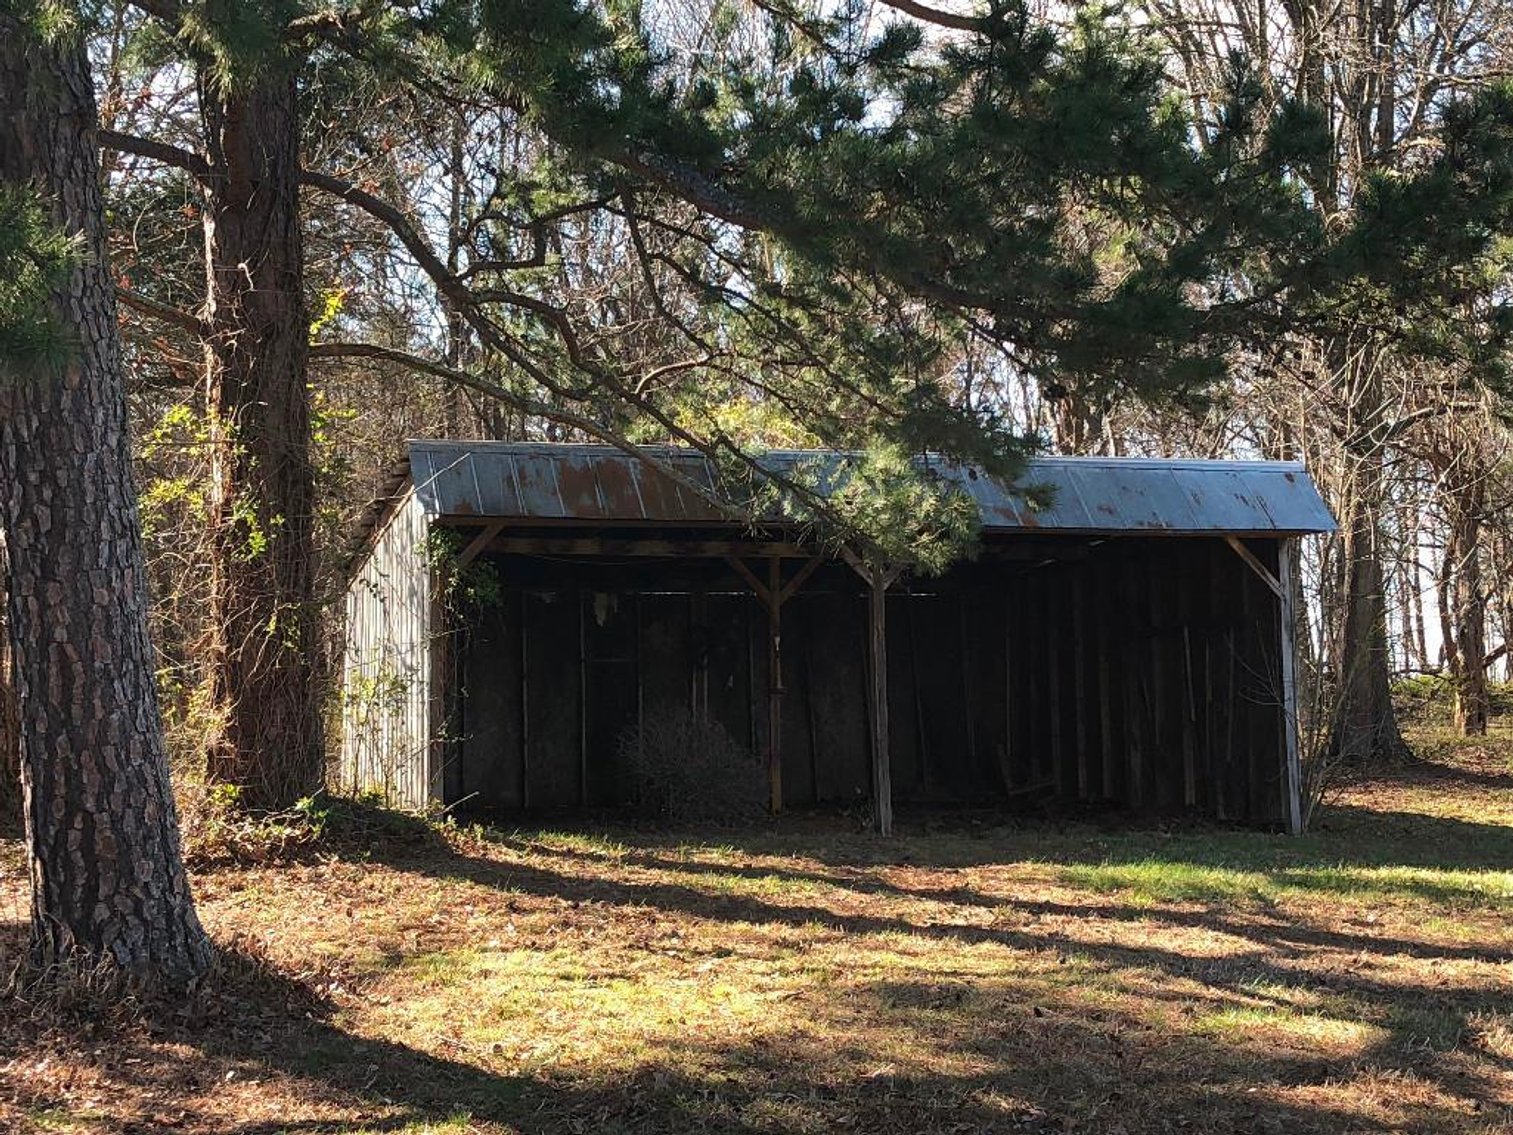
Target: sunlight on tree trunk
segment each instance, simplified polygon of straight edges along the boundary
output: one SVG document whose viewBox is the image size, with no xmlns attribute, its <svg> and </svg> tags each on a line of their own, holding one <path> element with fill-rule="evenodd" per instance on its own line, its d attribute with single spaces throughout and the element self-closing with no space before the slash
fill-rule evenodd
<svg viewBox="0 0 1513 1135">
<path fill-rule="evenodd" d="M 10 616 L 21 739 L 25 822 L 32 888 L 31 924 L 39 964 L 108 961 L 139 977 L 185 983 L 206 971 L 212 951 L 196 917 L 181 859 L 177 824 L 154 682 L 154 656 L 148 640 L 143 553 L 131 474 L 114 293 L 107 266 L 91 82 L 82 45 L 44 42 L 27 21 L 0 14 L 0 187 L 35 189 L 56 231 L 80 236 L 78 256 L 48 287 L 44 308 L 60 331 L 59 350 L 30 359 L 0 359 L 0 507 L 10 568 Z"/>
<path fill-rule="evenodd" d="M 208 275 L 206 365 L 207 408 L 212 432 L 212 518 L 211 681 L 219 735 L 213 742 L 209 770 L 213 779 L 240 787 L 243 805 L 256 810 L 285 808 L 320 784 L 323 757 L 316 668 L 318 641 L 312 538 L 314 499 L 307 366 L 308 319 L 303 292 L 303 253 L 299 208 L 299 128 L 294 77 L 278 72 L 234 90 L 203 78 L 201 106 L 210 165 L 204 220 Z"/>
</svg>

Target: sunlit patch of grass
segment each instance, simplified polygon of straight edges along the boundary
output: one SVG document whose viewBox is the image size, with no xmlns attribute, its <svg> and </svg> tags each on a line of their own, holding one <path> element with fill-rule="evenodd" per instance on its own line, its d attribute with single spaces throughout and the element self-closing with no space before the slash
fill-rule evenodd
<svg viewBox="0 0 1513 1135">
<path fill-rule="evenodd" d="M 466 1036 L 468 1046 L 516 1070 L 575 1069 L 581 1072 L 648 1059 L 690 1037 L 753 1036 L 781 1027 L 787 1014 L 779 1006 L 794 994 L 780 967 L 716 957 L 649 956 L 623 959 L 620 965 L 602 965 L 575 949 L 540 950 L 463 948 L 410 957 L 381 989 L 387 1006 L 384 1013 L 403 1034 L 411 1037 Z M 767 969 L 775 979 L 773 986 L 752 979 L 751 969 Z"/>
<path fill-rule="evenodd" d="M 1462 943 L 1471 943 L 1479 940 L 1484 931 L 1483 927 L 1466 919 L 1443 915 L 1434 915 L 1423 919 L 1420 924 L 1424 932 L 1437 938 Z"/>
<path fill-rule="evenodd" d="M 1229 1008 L 1201 1015 L 1194 1022 L 1195 1031 L 1222 1036 L 1234 1043 L 1264 1044 L 1277 1042 L 1301 1044 L 1342 1053 L 1357 1053 L 1386 1041 L 1391 1036 L 1390 1030 L 1374 1024 L 1316 1013 L 1296 1012 L 1284 1006 Z"/>
<path fill-rule="evenodd" d="M 39 1133 L 68 1133 L 91 1132 L 102 1129 L 103 1118 L 97 1113 L 87 1111 L 77 1112 L 62 1108 L 51 1107 L 32 1110 L 26 1113 L 26 1118 L 32 1130 Z"/>
<path fill-rule="evenodd" d="M 1280 892 L 1290 891 L 1321 892 L 1358 898 L 1365 897 L 1410 904 L 1422 900 L 1441 908 L 1513 904 L 1513 871 L 1472 871 L 1400 866 L 1340 867 L 1295 868 L 1271 872 L 1270 880 Z"/>
<path fill-rule="evenodd" d="M 511 833 L 510 839 L 539 850 L 576 852 L 613 860 L 624 857 L 632 850 L 628 845 L 607 835 L 600 833 L 565 830 L 536 830 Z"/>
<path fill-rule="evenodd" d="M 1452 911 L 1469 907 L 1513 907 L 1513 872 L 1456 870 L 1399 866 L 1296 866 L 1262 870 L 1193 864 L 1189 862 L 1150 858 L 1133 863 L 1111 862 L 1063 867 L 1058 874 L 1067 883 L 1100 893 L 1120 892 L 1134 902 L 1150 905 L 1173 902 L 1226 903 L 1253 907 L 1312 894 L 1324 894 L 1404 905 L 1429 904 L 1433 909 Z"/>
<path fill-rule="evenodd" d="M 400 1126 L 339 1128 L 341 1135 L 471 1135 L 478 1130 L 470 1113 L 459 1113 L 449 1118 L 440 1120 L 425 1120 Z"/>
<path fill-rule="evenodd" d="M 1254 902 L 1271 896 L 1266 877 L 1261 873 L 1149 858 L 1138 862 L 1069 866 L 1060 871 L 1062 879 L 1076 886 L 1101 893 L 1124 892 L 1137 901 L 1149 903 L 1197 901 L 1202 902 L 1237 901 Z"/>
<path fill-rule="evenodd" d="M 1513 1013 L 1490 1011 L 1469 1014 L 1464 1026 L 1480 1048 L 1499 1060 L 1513 1064 Z"/>
</svg>

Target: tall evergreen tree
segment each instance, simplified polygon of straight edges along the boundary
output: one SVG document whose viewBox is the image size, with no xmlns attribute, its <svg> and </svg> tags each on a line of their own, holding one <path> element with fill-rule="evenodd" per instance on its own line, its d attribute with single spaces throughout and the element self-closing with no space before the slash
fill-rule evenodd
<svg viewBox="0 0 1513 1135">
<path fill-rule="evenodd" d="M 106 261 L 93 95 L 82 37 L 74 26 L 46 26 L 40 6 L 8 1 L 0 8 L 0 515 L 10 570 L 9 611 L 16 685 L 36 956 L 41 963 L 106 960 L 141 978 L 183 983 L 206 971 L 211 948 L 196 918 L 182 859 L 147 631 L 145 571 L 130 465 L 114 292 Z"/>
<path fill-rule="evenodd" d="M 199 103 L 207 163 L 202 180 L 207 278 L 205 322 L 207 414 L 212 436 L 212 552 L 210 690 L 219 729 L 209 758 L 213 778 L 242 787 L 248 804 L 261 809 L 282 807 L 319 786 L 323 768 L 319 690 L 315 680 L 319 610 L 315 594 L 312 534 L 314 494 L 307 364 L 308 333 L 299 193 L 300 162 L 297 61 L 263 44 L 244 64 L 199 57 Z M 221 6 L 223 16 L 235 7 L 239 25 L 262 16 L 255 5 Z"/>
<path fill-rule="evenodd" d="M 157 22 L 157 36 L 177 47 L 195 80 L 200 129 L 196 153 L 115 134 L 106 141 L 177 164 L 190 174 L 201 192 L 206 291 L 199 314 L 184 321 L 202 341 L 206 418 L 211 465 L 207 512 L 210 583 L 204 663 L 209 723 L 207 772 L 214 781 L 238 787 L 242 803 L 255 810 L 283 808 L 319 785 L 323 767 L 322 723 L 317 675 L 319 605 L 314 588 L 314 490 L 307 364 L 308 335 L 299 195 L 301 125 L 297 81 L 309 44 L 288 22 L 297 9 L 284 3 L 140 4 Z"/>
</svg>

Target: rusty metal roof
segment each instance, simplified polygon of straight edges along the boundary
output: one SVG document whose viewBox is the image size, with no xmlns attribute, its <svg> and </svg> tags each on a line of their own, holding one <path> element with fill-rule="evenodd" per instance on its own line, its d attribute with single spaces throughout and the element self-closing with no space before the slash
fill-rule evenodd
<svg viewBox="0 0 1513 1135">
<path fill-rule="evenodd" d="M 1030 460 L 1015 487 L 968 466 L 932 456 L 922 462 L 933 471 L 953 481 L 977 501 L 986 532 L 1134 533 L 1276 535 L 1333 532 L 1336 524 L 1301 463 L 1141 458 L 1041 457 Z M 496 442 L 411 441 L 408 464 L 422 508 L 432 517 L 481 517 L 547 521 L 684 525 L 730 523 L 730 518 L 696 492 L 623 451 L 599 445 Z M 844 464 L 841 455 L 816 451 L 775 451 L 762 455 L 760 463 L 776 472 L 815 469 L 822 484 Z M 661 447 L 647 451 L 687 479 L 713 492 L 717 482 L 712 464 L 697 452 Z M 1032 509 L 1022 493 L 1027 486 L 1048 487 L 1052 498 L 1045 508 Z"/>
</svg>

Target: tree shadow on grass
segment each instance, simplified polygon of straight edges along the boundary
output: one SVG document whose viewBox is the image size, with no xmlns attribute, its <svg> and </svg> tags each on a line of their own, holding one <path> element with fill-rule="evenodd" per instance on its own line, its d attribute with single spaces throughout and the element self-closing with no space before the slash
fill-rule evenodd
<svg viewBox="0 0 1513 1135">
<path fill-rule="evenodd" d="M 810 901 L 770 902 L 760 898 L 658 880 L 614 880 L 585 874 L 570 856 L 560 871 L 538 865 L 457 855 L 410 865 L 424 871 L 516 892 L 573 902 L 640 908 L 734 924 L 776 925 L 798 930 L 819 926 L 850 936 L 900 934 L 970 946 L 993 945 L 1020 952 L 1051 952 L 1086 959 L 1103 971 L 1152 971 L 1165 979 L 1197 982 L 1236 1004 L 1269 1006 L 1285 1014 L 1293 1011 L 1286 1002 L 1257 990 L 1298 988 L 1323 995 L 1355 1023 L 1381 1030 L 1384 1038 L 1371 1057 L 1403 1071 L 1433 1072 L 1432 1050 L 1454 1048 L 1468 1032 L 1468 1021 L 1479 1014 L 1513 1015 L 1513 991 L 1494 976 L 1473 988 L 1448 987 L 1431 968 L 1438 962 L 1500 963 L 1505 960 L 1487 946 L 1442 944 L 1393 935 L 1358 933 L 1262 911 L 1174 909 L 1092 901 L 1082 904 L 992 898 L 954 889 L 924 893 L 908 887 L 875 887 L 875 879 L 853 889 L 862 894 L 996 907 L 1003 918 L 967 922 L 860 913 Z M 1156 946 L 1093 941 L 1063 931 L 1023 925 L 1023 916 L 1085 925 L 1089 920 L 1136 921 L 1226 935 L 1246 943 L 1242 955 L 1207 959 Z M 1333 951 L 1343 959 L 1400 956 L 1429 964 L 1420 980 L 1380 979 L 1352 964 L 1315 968 L 1319 951 Z M 1489 1066 L 1507 1069 L 1507 1061 L 1488 1052 L 1478 1054 Z M 851 889 L 846 879 L 822 876 L 837 891 Z M 1454 1091 L 1467 1073 L 1447 1074 L 1447 1090 Z M 656 858 L 637 857 L 642 866 L 656 867 Z"/>
<path fill-rule="evenodd" d="M 1318 1105 L 1280 1098 L 1288 1088 L 1323 1085 L 1343 1072 L 1337 1060 L 1295 1051 L 1259 1057 L 1205 1037 L 1163 1037 L 1137 1014 L 1112 1011 L 1089 1014 L 1084 1003 L 1031 1002 L 1013 976 L 963 987 L 916 981 L 878 981 L 828 993 L 813 1004 L 812 1027 L 799 1033 L 734 1044 L 688 1036 L 667 1042 L 652 1059 L 590 1077 L 513 1072 L 485 1053 L 446 1055 L 354 1033 L 329 998 L 231 944 L 222 944 L 222 972 L 190 1003 L 149 1003 L 128 1019 L 102 1023 L 62 1015 L 0 1029 L 0 1064 L 39 1055 L 66 1062 L 70 1043 L 103 1078 L 91 1115 L 108 1130 L 129 1134 L 162 1131 L 248 1135 L 352 1131 L 385 1132 L 494 1128 L 536 1135 L 594 1131 L 612 1135 L 717 1131 L 748 1135 L 847 1129 L 877 1133 L 1226 1130 L 1276 1132 L 1388 1131 L 1403 1127 L 1334 1103 Z M 1410 1106 L 1409 1130 L 1471 1130 L 1462 1114 L 1438 1101 Z M 45 1091 L 18 1094 L 25 1114 L 67 1108 L 70 1097 L 49 1098 Z M 227 1084 L 259 1084 L 245 1112 L 226 1105 Z"/>
<path fill-rule="evenodd" d="M 1079 821 L 1032 821 L 1000 816 L 998 822 L 940 826 L 904 814 L 895 837 L 884 841 L 840 819 L 808 816 L 748 827 L 651 831 L 577 813 L 557 817 L 550 827 L 496 829 L 490 834 L 497 842 L 534 845 L 557 834 L 580 834 L 606 843 L 605 855 L 652 854 L 667 856 L 700 846 L 758 856 L 797 856 L 840 871 L 853 873 L 888 866 L 933 869 L 1000 866 L 1010 863 L 1054 859 L 1058 864 L 1131 863 L 1154 859 L 1195 866 L 1254 871 L 1397 867 L 1449 871 L 1513 871 L 1513 825 L 1337 804 L 1322 808 L 1310 833 L 1295 838 L 1192 819 L 1155 821 L 1146 816 L 1118 826 L 1099 826 Z M 761 864 L 742 869 L 752 877 L 782 873 Z M 684 857 L 687 871 L 701 869 Z M 829 875 L 818 875 L 811 881 L 828 882 Z"/>
<path fill-rule="evenodd" d="M 1270 903 L 1246 901 L 1256 896 L 1237 894 L 1216 884 L 1182 883 L 1175 898 L 1205 902 L 1209 908 L 1201 911 L 1117 902 L 1120 866 L 1147 867 L 1152 862 L 1148 856 L 1102 856 L 1087 876 L 1110 891 L 1110 900 L 1076 904 L 1022 901 L 1009 896 L 988 894 L 967 886 L 938 887 L 888 880 L 873 868 L 841 864 L 815 869 L 793 867 L 786 863 L 741 864 L 692 859 L 680 848 L 616 846 L 612 852 L 595 852 L 515 835 L 491 841 L 518 854 L 563 861 L 564 891 L 557 896 L 595 899 L 599 877 L 574 871 L 573 863 L 596 869 L 625 866 L 723 883 L 734 878 L 753 884 L 772 882 L 791 893 L 822 898 L 828 895 L 928 902 L 1008 913 L 1155 922 L 1168 926 L 1245 935 L 1271 948 L 1328 948 L 1346 950 L 1389 950 L 1420 959 L 1496 960 L 1489 947 L 1418 942 L 1306 925 L 1270 913 Z M 1328 869 L 1313 870 L 1298 866 L 1264 872 L 1271 883 L 1300 890 L 1354 897 L 1402 892 L 1445 904 L 1481 903 L 1487 896 L 1465 884 L 1394 876 L 1380 883 L 1339 872 L 1330 859 Z M 480 857 L 477 870 L 486 876 L 492 863 L 497 872 L 513 872 L 521 869 Z M 707 892 L 690 887 L 687 896 L 708 896 Z M 1074 883 L 1081 878 L 1074 864 L 1068 873 Z M 1213 865 L 1232 866 L 1217 856 Z M 1228 909 L 1229 916 L 1214 910 L 1215 906 Z"/>
</svg>

